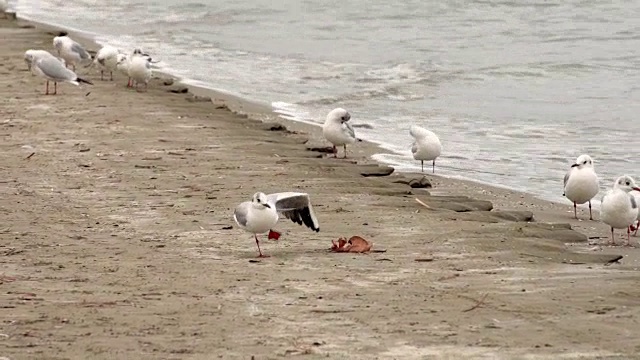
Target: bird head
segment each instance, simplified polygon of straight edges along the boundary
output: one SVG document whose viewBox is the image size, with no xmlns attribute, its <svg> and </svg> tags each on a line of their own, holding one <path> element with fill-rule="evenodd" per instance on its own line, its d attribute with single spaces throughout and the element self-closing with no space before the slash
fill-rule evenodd
<svg viewBox="0 0 640 360">
<path fill-rule="evenodd" d="M 252 201 L 252 205 L 256 208 L 260 209 L 267 208 L 271 208 L 271 207 L 268 203 L 267 198 L 265 194 L 261 192 L 258 192 L 253 195 Z"/>
<path fill-rule="evenodd" d="M 351 116 L 349 112 L 346 110 L 342 108 L 337 108 L 333 110 L 327 115 L 326 121 L 338 122 L 343 123 L 350 120 Z"/>
<path fill-rule="evenodd" d="M 614 184 L 614 189 L 620 189 L 626 192 L 629 192 L 633 190 L 638 191 L 640 191 L 640 188 L 638 188 L 634 180 L 634 179 L 627 175 L 623 175 L 618 178 Z"/>
<path fill-rule="evenodd" d="M 571 165 L 572 169 L 574 167 L 582 168 L 589 167 L 593 167 L 593 161 L 591 157 L 589 155 L 583 154 L 576 159 L 575 163 Z"/>
</svg>

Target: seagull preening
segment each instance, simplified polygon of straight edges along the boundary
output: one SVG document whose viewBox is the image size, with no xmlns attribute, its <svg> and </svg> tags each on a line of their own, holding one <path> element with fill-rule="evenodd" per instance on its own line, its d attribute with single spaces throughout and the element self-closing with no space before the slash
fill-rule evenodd
<svg viewBox="0 0 640 360">
<path fill-rule="evenodd" d="M 564 195 L 573 202 L 574 208 L 574 215 L 577 220 L 577 204 L 589 203 L 590 219 L 593 221 L 591 200 L 596 196 L 599 191 L 599 185 L 598 178 L 595 172 L 592 158 L 588 155 L 584 154 L 578 157 L 575 162 L 564 176 Z"/>
<path fill-rule="evenodd" d="M 638 205 L 634 196 L 629 193 L 633 190 L 640 191 L 635 182 L 630 176 L 624 175 L 615 180 L 613 187 L 602 199 L 600 214 L 602 221 L 611 227 L 611 243 L 615 246 L 614 229 L 627 229 L 627 241 L 625 245 L 629 245 L 630 239 L 630 227 L 636 220 L 638 216 Z"/>
<path fill-rule="evenodd" d="M 104 72 L 108 71 L 110 75 L 110 80 L 113 81 L 113 71 L 117 70 L 118 60 L 118 54 L 120 53 L 118 49 L 109 45 L 105 45 L 96 53 L 93 64 L 98 64 L 100 68 L 101 80 L 104 80 Z"/>
<path fill-rule="evenodd" d="M 262 192 L 258 192 L 253 195 L 252 200 L 243 202 L 236 207 L 233 217 L 238 226 L 253 234 L 259 251 L 259 257 L 266 257 L 261 251 L 257 234 L 269 233 L 267 238 L 276 240 L 280 237 L 280 233 L 273 230 L 279 218 L 278 212 L 297 224 L 304 225 L 314 231 L 319 232 L 319 224 L 312 207 L 308 194 L 304 193 L 290 192 L 277 193 L 266 195 Z"/>
<path fill-rule="evenodd" d="M 77 86 L 81 83 L 86 83 L 92 85 L 94 84 L 87 80 L 80 78 L 72 71 L 66 68 L 62 61 L 46 51 L 38 50 L 26 50 L 24 57 L 32 73 L 46 79 L 46 86 L 45 95 L 49 95 L 49 81 L 54 81 L 54 90 L 53 95 L 57 94 L 57 82 L 67 82 Z"/>
<path fill-rule="evenodd" d="M 154 63 L 151 57 L 140 49 L 136 48 L 130 55 L 122 54 L 118 54 L 116 58 L 116 68 L 124 74 L 128 76 L 128 80 L 127 87 L 134 87 L 134 81 L 137 88 L 139 82 L 145 83 L 145 91 L 148 86 L 148 83 L 151 78 L 152 74 L 151 64 Z"/>
<path fill-rule="evenodd" d="M 76 64 L 82 64 L 92 60 L 91 55 L 78 43 L 70 38 L 66 32 L 62 32 L 57 36 L 53 38 L 53 47 L 57 50 L 59 57 L 65 60 L 67 65 L 71 65 L 74 72 L 76 69 Z"/>
<path fill-rule="evenodd" d="M 435 173 L 435 159 L 440 156 L 442 150 L 442 146 L 437 135 L 430 131 L 416 125 L 412 125 L 410 128 L 410 134 L 414 139 L 411 150 L 415 160 L 420 160 L 421 162 L 422 172 L 424 172 L 424 161 L 432 161 L 432 172 Z"/>
<path fill-rule="evenodd" d="M 347 158 L 347 144 L 354 144 L 357 140 L 354 129 L 348 122 L 351 117 L 350 113 L 344 109 L 340 108 L 336 108 L 327 115 L 323 128 L 323 134 L 326 139 L 333 144 L 333 149 L 334 157 L 337 157 L 337 146 L 344 146 L 344 158 Z"/>
</svg>

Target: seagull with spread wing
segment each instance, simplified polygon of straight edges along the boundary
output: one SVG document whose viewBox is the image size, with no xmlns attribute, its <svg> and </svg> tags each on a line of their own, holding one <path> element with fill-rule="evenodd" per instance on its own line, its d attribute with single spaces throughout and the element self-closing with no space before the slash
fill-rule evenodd
<svg viewBox="0 0 640 360">
<path fill-rule="evenodd" d="M 268 232 L 268 238 L 277 240 L 281 234 L 272 229 L 279 219 L 279 213 L 294 222 L 305 226 L 314 231 L 319 232 L 319 224 L 312 207 L 308 194 L 304 193 L 290 192 L 277 193 L 266 195 L 261 192 L 257 192 L 253 196 L 251 201 L 246 201 L 238 205 L 234 212 L 234 219 L 237 224 L 246 231 L 254 234 L 254 236 L 259 253 L 258 257 L 267 257 L 261 251 L 257 234 L 262 234 Z"/>
</svg>

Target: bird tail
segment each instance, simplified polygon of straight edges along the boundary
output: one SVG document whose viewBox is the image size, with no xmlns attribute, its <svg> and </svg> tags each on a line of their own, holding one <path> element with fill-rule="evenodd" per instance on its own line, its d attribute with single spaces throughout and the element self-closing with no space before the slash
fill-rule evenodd
<svg viewBox="0 0 640 360">
<path fill-rule="evenodd" d="M 85 83 L 90 85 L 94 85 L 93 84 L 91 81 L 83 79 L 79 77 L 75 80 L 79 83 Z"/>
</svg>

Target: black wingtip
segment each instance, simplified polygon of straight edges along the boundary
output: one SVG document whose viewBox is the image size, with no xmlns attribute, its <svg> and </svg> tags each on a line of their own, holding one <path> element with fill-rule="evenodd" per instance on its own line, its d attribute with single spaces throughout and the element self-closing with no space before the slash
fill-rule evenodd
<svg viewBox="0 0 640 360">
<path fill-rule="evenodd" d="M 314 231 L 319 232 L 320 230 L 320 228 L 318 228 Z"/>
<path fill-rule="evenodd" d="M 68 32 L 64 31 L 62 31 L 58 33 L 58 36 L 68 36 Z"/>
<path fill-rule="evenodd" d="M 85 83 L 90 85 L 94 85 L 91 81 L 80 78 L 77 78 L 76 81 L 78 81 L 80 83 Z"/>
</svg>

